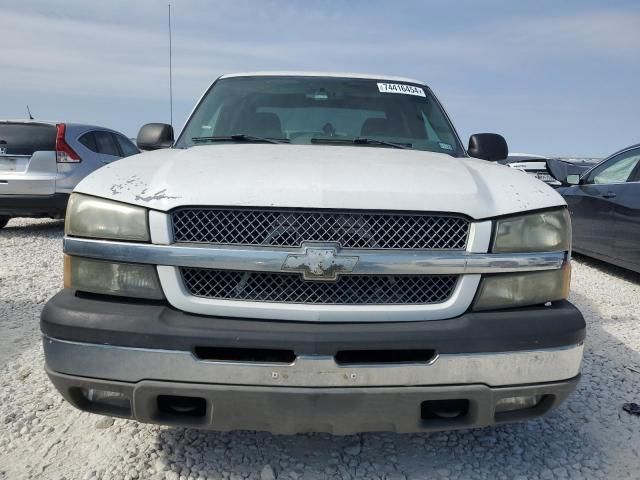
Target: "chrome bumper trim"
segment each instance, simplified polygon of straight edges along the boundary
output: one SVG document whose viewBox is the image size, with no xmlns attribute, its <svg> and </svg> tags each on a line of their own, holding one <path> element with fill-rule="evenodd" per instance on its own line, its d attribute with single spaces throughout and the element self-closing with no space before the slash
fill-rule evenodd
<svg viewBox="0 0 640 480">
<path fill-rule="evenodd" d="M 150 380 L 236 385 L 296 387 L 352 387 L 481 384 L 493 386 L 522 385 L 571 379 L 579 374 L 583 352 L 583 344 L 550 349 L 507 352 L 439 355 L 429 363 L 387 365 L 339 366 L 331 356 L 299 356 L 291 365 L 206 361 L 198 360 L 191 352 L 135 348 L 64 341 L 44 336 L 43 341 L 46 363 L 51 370 L 70 375 L 127 382 Z"/>
<path fill-rule="evenodd" d="M 297 249 L 266 247 L 235 247 L 179 244 L 163 245 L 64 237 L 64 252 L 70 255 L 120 262 L 232 270 L 270 272 L 281 272 L 287 256 L 303 253 L 305 247 Z M 561 268 L 566 256 L 566 252 L 520 253 L 497 254 L 483 253 L 470 253 L 466 251 L 411 251 L 340 249 L 341 254 L 357 256 L 357 261 L 351 274 L 414 275 L 441 274 L 475 274 L 549 270 Z"/>
</svg>

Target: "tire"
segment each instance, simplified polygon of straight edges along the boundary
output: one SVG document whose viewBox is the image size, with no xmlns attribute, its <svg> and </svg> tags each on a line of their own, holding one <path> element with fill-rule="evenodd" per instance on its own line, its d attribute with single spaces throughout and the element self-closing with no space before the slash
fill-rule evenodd
<svg viewBox="0 0 640 480">
<path fill-rule="evenodd" d="M 8 222 L 10 219 L 10 217 L 8 216 L 4 216 L 0 215 L 0 229 L 4 227 Z"/>
</svg>

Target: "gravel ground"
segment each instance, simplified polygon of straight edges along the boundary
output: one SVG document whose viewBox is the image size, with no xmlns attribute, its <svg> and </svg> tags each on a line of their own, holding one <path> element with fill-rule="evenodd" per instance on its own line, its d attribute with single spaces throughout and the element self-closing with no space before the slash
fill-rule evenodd
<svg viewBox="0 0 640 480">
<path fill-rule="evenodd" d="M 365 478 L 369 479 L 476 478 L 498 479 L 607 478 L 640 478 L 640 419 L 621 410 L 622 403 L 640 400 L 640 276 L 581 257 L 575 260 L 571 299 L 582 309 L 589 327 L 582 381 L 574 395 L 550 416 L 529 423 L 447 433 L 404 435 L 374 433 L 339 438 L 324 434 L 281 436 L 253 432 L 215 433 L 153 426 L 85 414 L 72 408 L 52 389 L 44 374 L 37 319 L 44 302 L 61 287 L 61 222 L 45 220 L 12 220 L 0 234 L 0 426 L 0 480 L 30 478 L 63 479 L 276 479 Z"/>
</svg>

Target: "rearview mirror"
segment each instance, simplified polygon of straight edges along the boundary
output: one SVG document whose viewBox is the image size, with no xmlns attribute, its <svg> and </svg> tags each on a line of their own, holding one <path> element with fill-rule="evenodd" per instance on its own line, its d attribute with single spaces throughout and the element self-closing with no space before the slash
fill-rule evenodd
<svg viewBox="0 0 640 480">
<path fill-rule="evenodd" d="M 469 155 L 476 158 L 492 161 L 496 161 L 506 159 L 508 155 L 508 147 L 505 139 L 500 135 L 492 133 L 481 133 L 472 135 L 469 140 L 468 151 Z"/>
<path fill-rule="evenodd" d="M 581 177 L 577 174 L 570 174 L 566 176 L 565 182 L 569 185 L 579 185 Z"/>
<path fill-rule="evenodd" d="M 139 131 L 136 141 L 137 146 L 141 150 L 154 150 L 171 147 L 173 145 L 174 137 L 173 129 L 171 125 L 160 123 L 150 123 L 143 126 Z"/>
</svg>

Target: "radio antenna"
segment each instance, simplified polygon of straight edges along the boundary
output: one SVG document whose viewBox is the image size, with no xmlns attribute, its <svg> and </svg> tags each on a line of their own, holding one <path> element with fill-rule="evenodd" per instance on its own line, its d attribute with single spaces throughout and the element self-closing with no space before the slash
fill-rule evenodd
<svg viewBox="0 0 640 480">
<path fill-rule="evenodd" d="M 169 85 L 170 107 L 170 125 L 173 126 L 173 107 L 172 84 L 172 42 L 171 19 L 171 4 L 169 1 L 168 6 L 168 20 L 169 42 Z"/>
<path fill-rule="evenodd" d="M 31 113 L 29 107 L 27 103 L 27 109 L 28 115 L 30 120 L 34 120 L 34 118 Z"/>
</svg>

